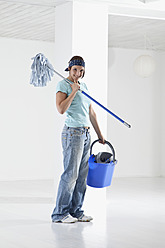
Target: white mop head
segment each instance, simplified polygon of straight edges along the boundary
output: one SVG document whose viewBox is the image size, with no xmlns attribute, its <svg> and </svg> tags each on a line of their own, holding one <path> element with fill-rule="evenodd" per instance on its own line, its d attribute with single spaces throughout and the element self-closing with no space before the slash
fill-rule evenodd
<svg viewBox="0 0 165 248">
<path fill-rule="evenodd" d="M 30 82 L 30 84 L 34 84 L 32 85 L 40 87 L 46 86 L 47 82 L 51 81 L 51 77 L 52 78 L 54 74 L 53 70 L 54 72 L 53 66 L 49 63 L 48 59 L 42 54 L 40 53 L 31 59 L 33 59 L 32 67 L 31 65 L 32 72 Z"/>
</svg>

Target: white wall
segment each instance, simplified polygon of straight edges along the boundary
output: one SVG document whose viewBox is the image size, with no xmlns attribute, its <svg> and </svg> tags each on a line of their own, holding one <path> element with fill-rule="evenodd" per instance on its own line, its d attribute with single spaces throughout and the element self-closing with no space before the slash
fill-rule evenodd
<svg viewBox="0 0 165 248">
<path fill-rule="evenodd" d="M 113 49 L 109 48 L 109 72 L 108 95 L 108 105 L 111 111 L 115 112 L 120 117 L 133 126 L 129 129 L 112 117 L 108 115 L 108 138 L 114 146 L 117 154 L 118 163 L 115 172 L 115 176 L 160 176 L 161 174 L 161 114 L 163 110 L 161 112 L 161 82 L 162 78 L 161 71 L 161 67 L 163 66 L 161 54 L 154 52 L 136 50 L 118 49 Z M 155 58 L 157 66 L 154 75 L 148 78 L 141 78 L 134 73 L 133 64 L 135 59 L 142 54 L 150 54 Z"/>
<path fill-rule="evenodd" d="M 165 53 L 164 51 L 161 55 L 161 60 L 162 64 L 161 69 L 161 175 L 164 176 L 165 176 L 165 157 L 164 153 L 165 147 L 165 72 L 164 68 L 165 62 Z"/>
<path fill-rule="evenodd" d="M 40 52 L 44 53 L 51 63 L 54 64 L 54 44 L 52 43 L 12 39 L 0 38 L 0 66 L 1 70 L 0 111 L 1 115 L 0 130 L 0 145 L 1 149 L 0 164 L 0 180 L 49 179 L 54 179 L 56 174 L 55 172 L 62 167 L 60 160 L 61 158 L 60 145 L 58 145 L 61 128 L 61 124 L 62 120 L 55 110 L 54 101 L 54 95 L 56 83 L 60 78 L 54 77 L 52 81 L 47 87 L 41 88 L 36 88 L 30 85 L 29 82 L 31 71 L 30 67 L 32 62 L 31 58 Z"/>
<path fill-rule="evenodd" d="M 32 57 L 39 52 L 43 52 L 53 65 L 55 64 L 54 49 L 54 43 L 38 42 L 13 39 L 0 38 L 0 63 L 1 71 L 0 110 L 1 114 L 0 131 L 0 147 L 1 151 L 0 162 L 0 180 L 35 179 L 52 179 L 59 180 L 59 175 L 62 169 L 62 157 L 61 150 L 60 135 L 64 120 L 64 117 L 58 114 L 54 104 L 54 95 L 56 84 L 59 79 L 59 76 L 54 76 L 53 80 L 47 87 L 41 88 L 35 88 L 29 84 L 31 60 Z M 114 112 L 132 125 L 131 129 L 126 128 L 125 126 L 108 114 L 108 135 L 107 139 L 114 145 L 117 155 L 118 162 L 115 172 L 115 176 L 154 176 L 165 175 L 165 160 L 164 156 L 165 138 L 165 114 L 164 110 L 165 104 L 165 83 L 164 85 L 165 72 L 163 67 L 165 60 L 165 53 L 152 53 L 156 60 L 157 68 L 153 76 L 147 79 L 143 79 L 134 74 L 132 65 L 136 57 L 143 53 L 143 51 L 118 49 L 109 49 L 109 68 L 108 103 L 109 109 Z M 106 105 L 96 88 L 92 89 L 91 95 Z M 99 118 L 100 125 L 105 125 L 106 118 Z M 100 109 L 100 115 L 105 111 Z"/>
</svg>

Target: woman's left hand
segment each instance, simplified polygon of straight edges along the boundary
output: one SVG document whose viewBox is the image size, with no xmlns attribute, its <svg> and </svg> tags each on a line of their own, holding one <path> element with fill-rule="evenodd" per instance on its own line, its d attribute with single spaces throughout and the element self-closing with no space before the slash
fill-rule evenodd
<svg viewBox="0 0 165 248">
<path fill-rule="evenodd" d="M 99 143 L 104 144 L 105 144 L 105 140 L 103 136 L 101 134 L 99 137 L 98 135 L 99 141 Z"/>
</svg>

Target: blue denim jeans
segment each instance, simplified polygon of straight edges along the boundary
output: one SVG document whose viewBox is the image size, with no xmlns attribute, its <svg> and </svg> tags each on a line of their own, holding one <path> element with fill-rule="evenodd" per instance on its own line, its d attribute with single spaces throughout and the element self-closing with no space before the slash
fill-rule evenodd
<svg viewBox="0 0 165 248">
<path fill-rule="evenodd" d="M 64 171 L 61 177 L 58 190 L 56 202 L 56 206 L 51 216 L 53 221 L 60 221 L 64 217 L 69 214 L 74 217 L 79 218 L 83 213 L 82 207 L 85 194 L 86 190 L 86 180 L 88 172 L 88 164 L 90 143 L 91 139 L 90 134 L 88 129 L 79 127 L 77 128 L 68 127 L 65 125 L 62 132 L 63 161 L 64 167 Z"/>
</svg>

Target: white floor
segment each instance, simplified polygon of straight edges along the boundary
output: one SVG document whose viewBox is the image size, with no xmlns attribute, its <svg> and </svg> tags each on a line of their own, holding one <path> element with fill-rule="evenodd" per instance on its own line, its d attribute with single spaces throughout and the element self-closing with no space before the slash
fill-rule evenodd
<svg viewBox="0 0 165 248">
<path fill-rule="evenodd" d="M 52 197 L 53 183 L 48 181 L 30 182 L 0 182 L 0 247 L 5 248 L 96 248 L 165 248 L 165 178 L 114 178 L 111 186 L 107 188 L 107 213 L 102 213 L 103 218 L 98 214 L 91 223 L 59 224 L 51 223 L 50 215 L 54 207 L 54 200 Z"/>
</svg>

